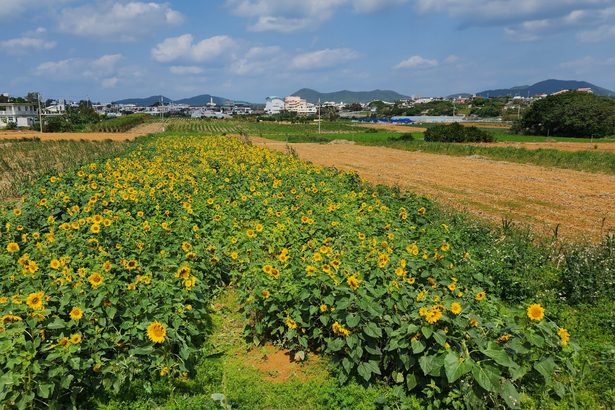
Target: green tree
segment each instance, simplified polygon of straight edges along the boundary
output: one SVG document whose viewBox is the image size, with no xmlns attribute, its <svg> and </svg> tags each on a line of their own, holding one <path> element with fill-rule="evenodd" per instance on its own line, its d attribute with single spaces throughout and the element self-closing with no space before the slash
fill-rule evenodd
<svg viewBox="0 0 615 410">
<path fill-rule="evenodd" d="M 37 92 L 28 92 L 25 98 L 26 101 L 33 104 L 38 103 L 39 95 L 39 93 Z"/>
<path fill-rule="evenodd" d="M 359 103 L 352 103 L 344 106 L 344 111 L 348 111 L 353 112 L 362 111 L 363 109 L 362 105 Z"/>
<path fill-rule="evenodd" d="M 567 137 L 604 137 L 615 133 L 615 100 L 607 97 L 602 97 L 587 93 L 575 92 L 567 92 L 559 95 L 554 95 L 535 101 L 513 128 L 515 132 L 549 136 L 553 135 Z"/>
</svg>

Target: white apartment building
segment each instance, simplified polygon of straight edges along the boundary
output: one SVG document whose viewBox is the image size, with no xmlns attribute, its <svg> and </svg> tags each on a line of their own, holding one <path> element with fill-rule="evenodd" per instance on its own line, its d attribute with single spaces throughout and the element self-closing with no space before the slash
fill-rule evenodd
<svg viewBox="0 0 615 410">
<path fill-rule="evenodd" d="M 5 128 L 10 123 L 16 123 L 18 127 L 32 127 L 35 123 L 38 116 L 38 112 L 36 105 L 28 103 L 0 103 L 0 128 Z"/>
<path fill-rule="evenodd" d="M 281 113 L 285 108 L 285 102 L 280 97 L 272 96 L 271 96 L 266 98 L 265 112 L 270 115 L 277 114 Z"/>
<path fill-rule="evenodd" d="M 295 112 L 302 115 L 315 114 L 317 111 L 316 105 L 309 103 L 305 100 L 297 96 L 287 96 L 284 101 L 285 105 L 285 109 L 290 112 Z"/>
</svg>

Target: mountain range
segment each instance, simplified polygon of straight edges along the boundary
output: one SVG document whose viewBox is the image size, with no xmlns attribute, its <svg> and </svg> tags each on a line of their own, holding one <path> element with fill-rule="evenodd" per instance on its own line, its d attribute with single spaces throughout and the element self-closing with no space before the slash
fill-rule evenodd
<svg viewBox="0 0 615 410">
<path fill-rule="evenodd" d="M 386 90 L 360 91 L 356 92 L 345 90 L 327 93 L 322 93 L 308 88 L 304 88 L 297 91 L 291 95 L 300 97 L 311 103 L 318 103 L 319 98 L 321 102 L 331 101 L 335 102 L 354 103 L 367 103 L 375 100 L 390 101 L 395 101 L 407 98 L 409 98 L 394 91 Z"/>
<path fill-rule="evenodd" d="M 581 88 L 591 88 L 594 94 L 602 96 L 615 96 L 615 92 L 595 85 L 585 81 L 563 80 L 550 79 L 530 85 L 526 85 L 514 87 L 507 89 L 502 89 L 486 90 L 478 93 L 475 95 L 485 97 L 516 96 L 529 97 L 544 94 L 551 94 L 563 90 L 575 90 Z"/>
<path fill-rule="evenodd" d="M 176 100 L 172 100 L 167 97 L 160 95 L 143 98 L 131 98 L 115 101 L 114 104 L 134 104 L 138 106 L 151 106 L 162 101 L 166 104 L 172 102 L 178 104 L 187 104 L 191 106 L 204 106 L 212 100 L 217 105 L 223 105 L 231 103 L 246 103 L 241 101 L 236 101 L 221 97 L 213 96 L 208 94 L 204 94 L 192 97 Z"/>
<path fill-rule="evenodd" d="M 574 90 L 580 88 L 591 88 L 596 95 L 607 96 L 615 96 L 615 92 L 595 85 L 585 81 L 574 81 L 550 79 L 531 85 L 516 86 L 511 88 L 487 90 L 476 93 L 477 96 L 489 97 L 510 96 L 516 96 L 529 97 L 544 94 L 551 94 L 563 90 Z M 298 96 L 312 103 L 331 101 L 349 103 L 366 103 L 376 100 L 391 102 L 409 98 L 392 90 L 352 91 L 346 90 L 324 93 L 308 88 L 303 88 L 289 95 Z M 151 106 L 162 101 L 169 103 L 187 104 L 191 106 L 204 106 L 212 100 L 217 106 L 232 103 L 250 104 L 243 101 L 238 101 L 206 94 L 196 96 L 173 101 L 167 97 L 159 95 L 143 98 L 130 98 L 114 102 L 120 104 L 135 104 L 141 106 Z M 465 96 L 473 96 L 469 93 L 457 93 L 448 97 Z"/>
</svg>

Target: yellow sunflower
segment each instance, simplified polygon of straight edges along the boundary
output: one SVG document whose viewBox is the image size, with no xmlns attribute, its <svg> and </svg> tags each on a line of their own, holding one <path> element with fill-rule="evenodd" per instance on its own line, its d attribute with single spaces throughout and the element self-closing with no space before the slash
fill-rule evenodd
<svg viewBox="0 0 615 410">
<path fill-rule="evenodd" d="M 6 248 L 9 253 L 13 253 L 19 251 L 20 249 L 19 245 L 18 244 L 14 242 L 10 242 L 7 246 Z"/>
<path fill-rule="evenodd" d="M 455 302 L 454 301 L 451 305 L 451 311 L 454 315 L 458 315 L 461 313 L 462 309 L 461 305 L 459 303 Z"/>
<path fill-rule="evenodd" d="M 79 320 L 83 317 L 83 313 L 84 313 L 82 309 L 78 307 L 73 307 L 73 308 L 70 312 L 70 316 L 72 320 Z"/>
<path fill-rule="evenodd" d="M 360 283 L 358 279 L 353 275 L 349 277 L 348 276 L 347 282 L 348 286 L 354 290 L 355 290 L 359 287 Z"/>
<path fill-rule="evenodd" d="M 163 343 L 166 338 L 166 328 L 161 322 L 155 321 L 148 326 L 147 330 L 147 334 L 150 340 L 154 343 Z"/>
<path fill-rule="evenodd" d="M 298 325 L 297 324 L 293 319 L 287 317 L 286 324 L 290 329 L 296 329 Z"/>
<path fill-rule="evenodd" d="M 531 320 L 535 321 L 539 321 L 543 319 L 544 317 L 544 308 L 539 304 L 532 304 L 527 310 L 527 315 Z"/>
<path fill-rule="evenodd" d="M 486 292 L 482 291 L 480 292 L 478 292 L 475 296 L 475 300 L 480 301 L 484 300 L 486 297 Z"/>
<path fill-rule="evenodd" d="M 96 288 L 101 285 L 104 281 L 103 277 L 99 274 L 99 273 L 95 272 L 89 276 L 88 279 L 88 280 L 92 287 Z"/>
<path fill-rule="evenodd" d="M 560 339 L 561 345 L 565 347 L 566 346 L 568 345 L 570 336 L 569 332 L 564 328 L 559 328 L 558 332 L 557 332 Z"/>
<path fill-rule="evenodd" d="M 36 310 L 40 310 L 44 309 L 43 303 L 44 293 L 45 292 L 35 292 L 37 293 L 32 293 L 28 296 L 26 300 L 26 304 L 32 309 Z"/>
<path fill-rule="evenodd" d="M 81 334 L 77 334 L 79 333 L 71 335 L 71 336 L 70 340 L 72 344 L 77 344 L 81 343 L 82 339 L 82 338 Z"/>
</svg>

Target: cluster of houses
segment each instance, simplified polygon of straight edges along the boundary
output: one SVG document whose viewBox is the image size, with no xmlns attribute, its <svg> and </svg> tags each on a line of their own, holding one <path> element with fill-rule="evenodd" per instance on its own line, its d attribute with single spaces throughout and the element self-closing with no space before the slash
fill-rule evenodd
<svg viewBox="0 0 615 410">
<path fill-rule="evenodd" d="M 95 105 L 94 107 L 100 115 L 105 115 L 109 117 L 135 113 L 142 113 L 160 117 L 169 116 L 181 116 L 195 118 L 229 118 L 232 116 L 252 115 L 255 111 L 252 105 L 244 103 L 235 103 L 231 102 L 221 105 L 215 104 L 211 98 L 209 103 L 202 106 L 192 106 L 188 104 L 180 104 L 171 102 L 159 104 L 151 106 L 142 106 L 134 104 L 120 104 L 116 103 L 103 105 Z"/>
<path fill-rule="evenodd" d="M 296 113 L 299 115 L 315 115 L 318 111 L 318 105 L 309 102 L 298 96 L 288 96 L 284 98 L 274 96 L 266 97 L 264 113 L 268 115 L 272 115 L 279 114 L 284 111 Z M 333 107 L 339 111 L 345 108 L 347 104 L 343 102 L 334 102 L 329 101 L 320 103 L 320 107 Z M 364 108 L 366 108 L 368 104 L 363 104 Z"/>
</svg>

